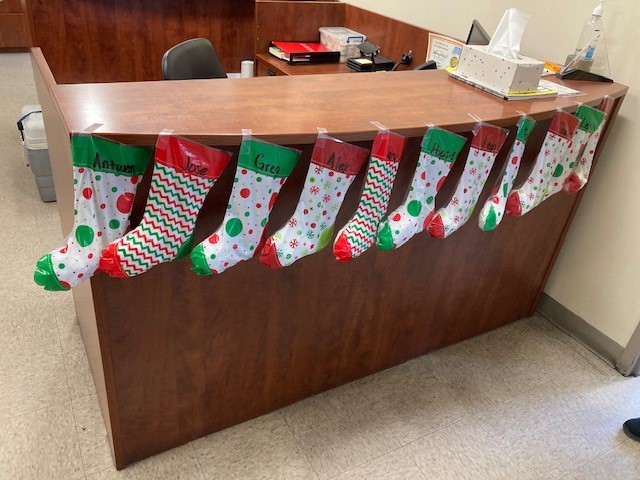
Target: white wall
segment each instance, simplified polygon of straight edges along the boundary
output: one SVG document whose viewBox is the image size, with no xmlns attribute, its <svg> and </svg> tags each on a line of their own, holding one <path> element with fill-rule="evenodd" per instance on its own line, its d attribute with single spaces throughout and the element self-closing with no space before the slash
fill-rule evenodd
<svg viewBox="0 0 640 480">
<path fill-rule="evenodd" d="M 546 289 L 548 294 L 622 346 L 626 346 L 640 319 L 640 146 L 640 98 L 640 63 L 637 52 L 640 45 L 640 16 L 637 12 L 637 0 L 606 0 L 603 18 L 612 77 L 630 88 L 594 176 L 590 182 Z M 520 0 L 395 0 L 345 0 L 351 4 L 454 37 L 465 39 L 472 20 L 477 18 L 489 33 L 493 32 L 506 8 L 515 7 L 532 14 L 522 42 L 522 53 L 543 60 L 563 61 L 575 47 L 585 22 L 597 4 L 596 0 L 539 0 L 535 2 Z"/>
</svg>

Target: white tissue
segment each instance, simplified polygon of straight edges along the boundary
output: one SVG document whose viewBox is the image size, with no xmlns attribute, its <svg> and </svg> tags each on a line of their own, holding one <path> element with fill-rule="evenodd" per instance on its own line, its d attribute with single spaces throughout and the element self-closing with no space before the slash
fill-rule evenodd
<svg viewBox="0 0 640 480">
<path fill-rule="evenodd" d="M 486 50 L 486 52 L 512 60 L 517 60 L 520 52 L 520 44 L 525 28 L 530 17 L 530 15 L 515 8 L 511 8 L 506 10 Z"/>
</svg>

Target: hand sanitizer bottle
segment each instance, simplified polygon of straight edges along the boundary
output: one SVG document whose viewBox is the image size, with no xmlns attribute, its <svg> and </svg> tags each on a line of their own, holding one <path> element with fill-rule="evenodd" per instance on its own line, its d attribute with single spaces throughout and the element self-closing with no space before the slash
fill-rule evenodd
<svg viewBox="0 0 640 480">
<path fill-rule="evenodd" d="M 573 61 L 576 63 L 575 68 L 586 71 L 589 71 L 593 62 L 593 56 L 598 43 L 602 36 L 604 31 L 602 22 L 603 0 L 600 0 L 599 5 L 597 5 L 593 11 L 592 16 L 584 25 L 583 31 L 573 56 Z"/>
</svg>

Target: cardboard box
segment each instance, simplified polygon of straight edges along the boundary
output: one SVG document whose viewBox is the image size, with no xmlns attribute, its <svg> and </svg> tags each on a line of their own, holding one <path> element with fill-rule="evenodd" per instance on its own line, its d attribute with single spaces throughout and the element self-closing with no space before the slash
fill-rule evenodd
<svg viewBox="0 0 640 480">
<path fill-rule="evenodd" d="M 485 52 L 486 46 L 464 45 L 457 68 L 456 73 L 473 83 L 492 89 L 504 94 L 523 93 L 536 91 L 543 72 L 544 62 L 520 55 L 518 60 L 512 60 Z"/>
</svg>

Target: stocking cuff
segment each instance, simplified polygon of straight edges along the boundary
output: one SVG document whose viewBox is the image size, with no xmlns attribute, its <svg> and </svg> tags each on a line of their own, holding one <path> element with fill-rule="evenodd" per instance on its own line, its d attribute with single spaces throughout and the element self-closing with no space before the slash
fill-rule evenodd
<svg viewBox="0 0 640 480">
<path fill-rule="evenodd" d="M 467 138 L 437 127 L 433 127 L 428 129 L 421 143 L 421 151 L 431 156 L 450 163 L 456 160 L 462 148 L 466 142 Z"/>
<path fill-rule="evenodd" d="M 248 140 L 243 140 L 240 150 L 238 165 L 242 167 L 260 174 L 275 178 L 284 178 L 288 177 L 295 166 L 300 155 L 300 151 L 258 140 L 252 138 Z"/>
<path fill-rule="evenodd" d="M 604 119 L 605 115 L 602 111 L 589 107 L 585 105 L 580 105 L 574 115 L 581 120 L 581 123 L 579 129 L 589 133 L 594 133 Z"/>
<path fill-rule="evenodd" d="M 554 118 L 553 116 L 549 129 L 550 132 L 568 140 L 572 138 L 580 124 L 580 119 L 571 114 L 567 113 L 563 111 L 555 112 Z"/>
<path fill-rule="evenodd" d="M 366 161 L 369 153 L 368 150 L 358 146 L 343 142 L 337 139 L 324 135 L 318 137 L 315 143 L 312 155 L 311 162 L 319 166 L 325 167 L 337 172 L 349 175 L 356 175 L 360 170 Z"/>
<path fill-rule="evenodd" d="M 506 129 L 485 123 L 480 123 L 474 130 L 474 135 L 471 147 L 491 153 L 497 154 L 503 145 L 508 133 Z"/>
<path fill-rule="evenodd" d="M 158 163 L 172 168 L 179 172 L 213 180 L 217 180 L 222 173 L 229 162 L 231 157 L 231 153 L 203 145 L 193 141 L 173 135 L 161 134 L 158 138 L 156 146 L 155 158 Z"/>
<path fill-rule="evenodd" d="M 371 156 L 383 161 L 398 162 L 401 160 L 402 153 L 406 143 L 406 138 L 400 135 L 387 131 L 379 132 L 374 139 Z"/>
<path fill-rule="evenodd" d="M 145 171 L 151 158 L 151 149 L 144 147 L 138 147 L 130 146 L 91 135 L 85 134 L 72 134 L 71 139 L 71 148 L 74 167 L 85 168 L 96 171 L 126 176 L 135 176 L 142 175 Z"/>
</svg>

